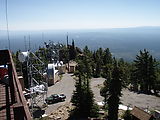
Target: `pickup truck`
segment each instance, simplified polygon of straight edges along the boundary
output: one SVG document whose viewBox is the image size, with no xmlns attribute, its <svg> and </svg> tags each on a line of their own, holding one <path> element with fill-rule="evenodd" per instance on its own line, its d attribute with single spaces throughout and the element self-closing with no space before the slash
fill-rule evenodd
<svg viewBox="0 0 160 120">
<path fill-rule="evenodd" d="M 47 104 L 51 103 L 55 103 L 65 101 L 66 97 L 64 94 L 52 94 L 52 95 L 46 98 L 45 100 Z"/>
</svg>

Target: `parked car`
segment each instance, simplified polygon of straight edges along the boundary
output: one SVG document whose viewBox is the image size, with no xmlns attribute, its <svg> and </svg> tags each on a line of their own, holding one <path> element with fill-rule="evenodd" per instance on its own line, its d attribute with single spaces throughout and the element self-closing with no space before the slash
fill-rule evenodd
<svg viewBox="0 0 160 120">
<path fill-rule="evenodd" d="M 46 103 L 49 103 L 47 104 L 51 103 L 55 103 L 63 101 L 65 101 L 66 96 L 63 94 L 52 94 L 52 95 L 48 97 L 45 99 Z"/>
</svg>

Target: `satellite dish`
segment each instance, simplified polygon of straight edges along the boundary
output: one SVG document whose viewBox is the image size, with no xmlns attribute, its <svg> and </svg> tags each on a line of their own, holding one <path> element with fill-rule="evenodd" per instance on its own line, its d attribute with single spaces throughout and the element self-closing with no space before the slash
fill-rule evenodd
<svg viewBox="0 0 160 120">
<path fill-rule="evenodd" d="M 18 58 L 20 62 L 25 62 L 29 56 L 29 52 L 27 51 L 28 52 L 23 52 L 19 53 Z"/>
<path fill-rule="evenodd" d="M 63 61 L 60 61 L 60 64 L 63 65 Z"/>
</svg>

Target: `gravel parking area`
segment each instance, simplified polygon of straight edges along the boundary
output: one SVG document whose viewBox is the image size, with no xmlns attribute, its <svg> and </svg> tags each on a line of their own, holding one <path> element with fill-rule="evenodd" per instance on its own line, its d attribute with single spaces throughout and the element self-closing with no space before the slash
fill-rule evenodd
<svg viewBox="0 0 160 120">
<path fill-rule="evenodd" d="M 66 103 L 70 102 L 71 98 L 74 88 L 74 80 L 72 76 L 72 74 L 64 74 L 62 78 L 62 80 L 61 80 L 54 85 L 50 86 L 48 89 L 48 94 L 46 95 L 50 96 L 52 94 L 57 94 L 64 93 L 66 96 L 66 100 L 63 102 L 61 102 L 53 104 L 48 105 L 47 109 L 45 110 L 45 114 L 46 114 L 48 115 L 56 110 L 57 110 L 57 108 L 61 106 L 66 104 Z"/>
<path fill-rule="evenodd" d="M 156 110 L 154 109 L 160 110 L 160 97 L 158 97 L 151 95 L 141 94 L 143 93 L 139 94 L 138 94 L 134 92 L 132 92 L 127 89 L 123 89 L 122 94 L 123 92 L 122 98 L 121 96 L 121 101 L 123 104 L 127 106 L 128 105 L 130 105 L 132 107 L 136 106 L 141 108 L 143 109 Z"/>
<path fill-rule="evenodd" d="M 91 87 L 93 91 L 96 103 L 97 102 L 99 102 L 103 101 L 104 98 L 101 96 L 100 95 L 100 89 L 103 85 L 103 83 L 105 79 L 103 78 L 92 78 L 91 81 Z"/>
<path fill-rule="evenodd" d="M 156 110 L 154 109 L 160 110 L 160 97 L 157 97 L 153 95 L 140 94 L 134 93 L 136 92 L 132 92 L 127 89 L 123 89 L 122 92 L 122 97 L 120 99 L 122 103 L 123 104 L 127 106 L 130 105 L 128 106 L 132 107 L 136 106 L 139 107 L 143 109 Z M 100 89 L 103 85 L 103 83 L 105 79 L 103 78 L 93 78 L 91 81 L 91 86 L 95 96 L 96 101 L 98 102 L 103 100 L 103 97 L 101 97 L 99 91 L 100 93 Z"/>
<path fill-rule="evenodd" d="M 153 110 L 155 109 L 160 110 L 160 97 L 157 97 L 152 95 L 138 94 L 130 91 L 126 89 L 123 89 L 122 92 L 123 96 L 122 94 L 121 100 L 122 104 L 126 105 L 130 105 L 132 107 L 136 106 L 141 108 L 144 109 L 149 108 L 149 110 Z M 48 96 L 55 93 L 56 94 L 64 93 L 67 96 L 66 101 L 53 104 L 50 104 L 45 111 L 45 114 L 49 115 L 50 114 L 58 109 L 58 107 L 65 105 L 65 104 L 70 102 L 73 91 L 75 89 L 74 84 L 75 83 L 72 74 L 64 74 L 62 80 L 57 83 L 54 85 L 49 87 Z M 103 97 L 100 96 L 100 89 L 103 85 L 103 83 L 105 79 L 103 78 L 92 78 L 91 81 L 91 87 L 93 91 L 96 103 L 97 102 L 99 102 L 103 100 Z"/>
</svg>

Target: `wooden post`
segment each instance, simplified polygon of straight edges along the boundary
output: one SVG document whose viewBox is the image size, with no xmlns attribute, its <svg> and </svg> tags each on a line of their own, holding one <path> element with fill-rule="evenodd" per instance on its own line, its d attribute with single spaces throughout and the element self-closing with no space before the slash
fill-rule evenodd
<svg viewBox="0 0 160 120">
<path fill-rule="evenodd" d="M 8 64 L 8 68 L 9 82 L 10 89 L 11 97 L 11 104 L 14 104 L 15 102 L 15 92 L 13 80 L 12 66 L 11 64 Z"/>
<path fill-rule="evenodd" d="M 10 120 L 11 119 L 10 112 L 10 107 L 9 94 L 8 86 L 6 85 L 5 85 L 6 99 L 6 114 L 7 120 Z"/>
<path fill-rule="evenodd" d="M 16 103 L 13 108 L 14 114 L 14 120 L 24 120 L 25 116 L 26 117 L 24 113 L 25 111 L 24 112 L 24 107 L 20 104 Z M 28 119 L 27 118 L 27 120 L 28 120 Z"/>
</svg>

